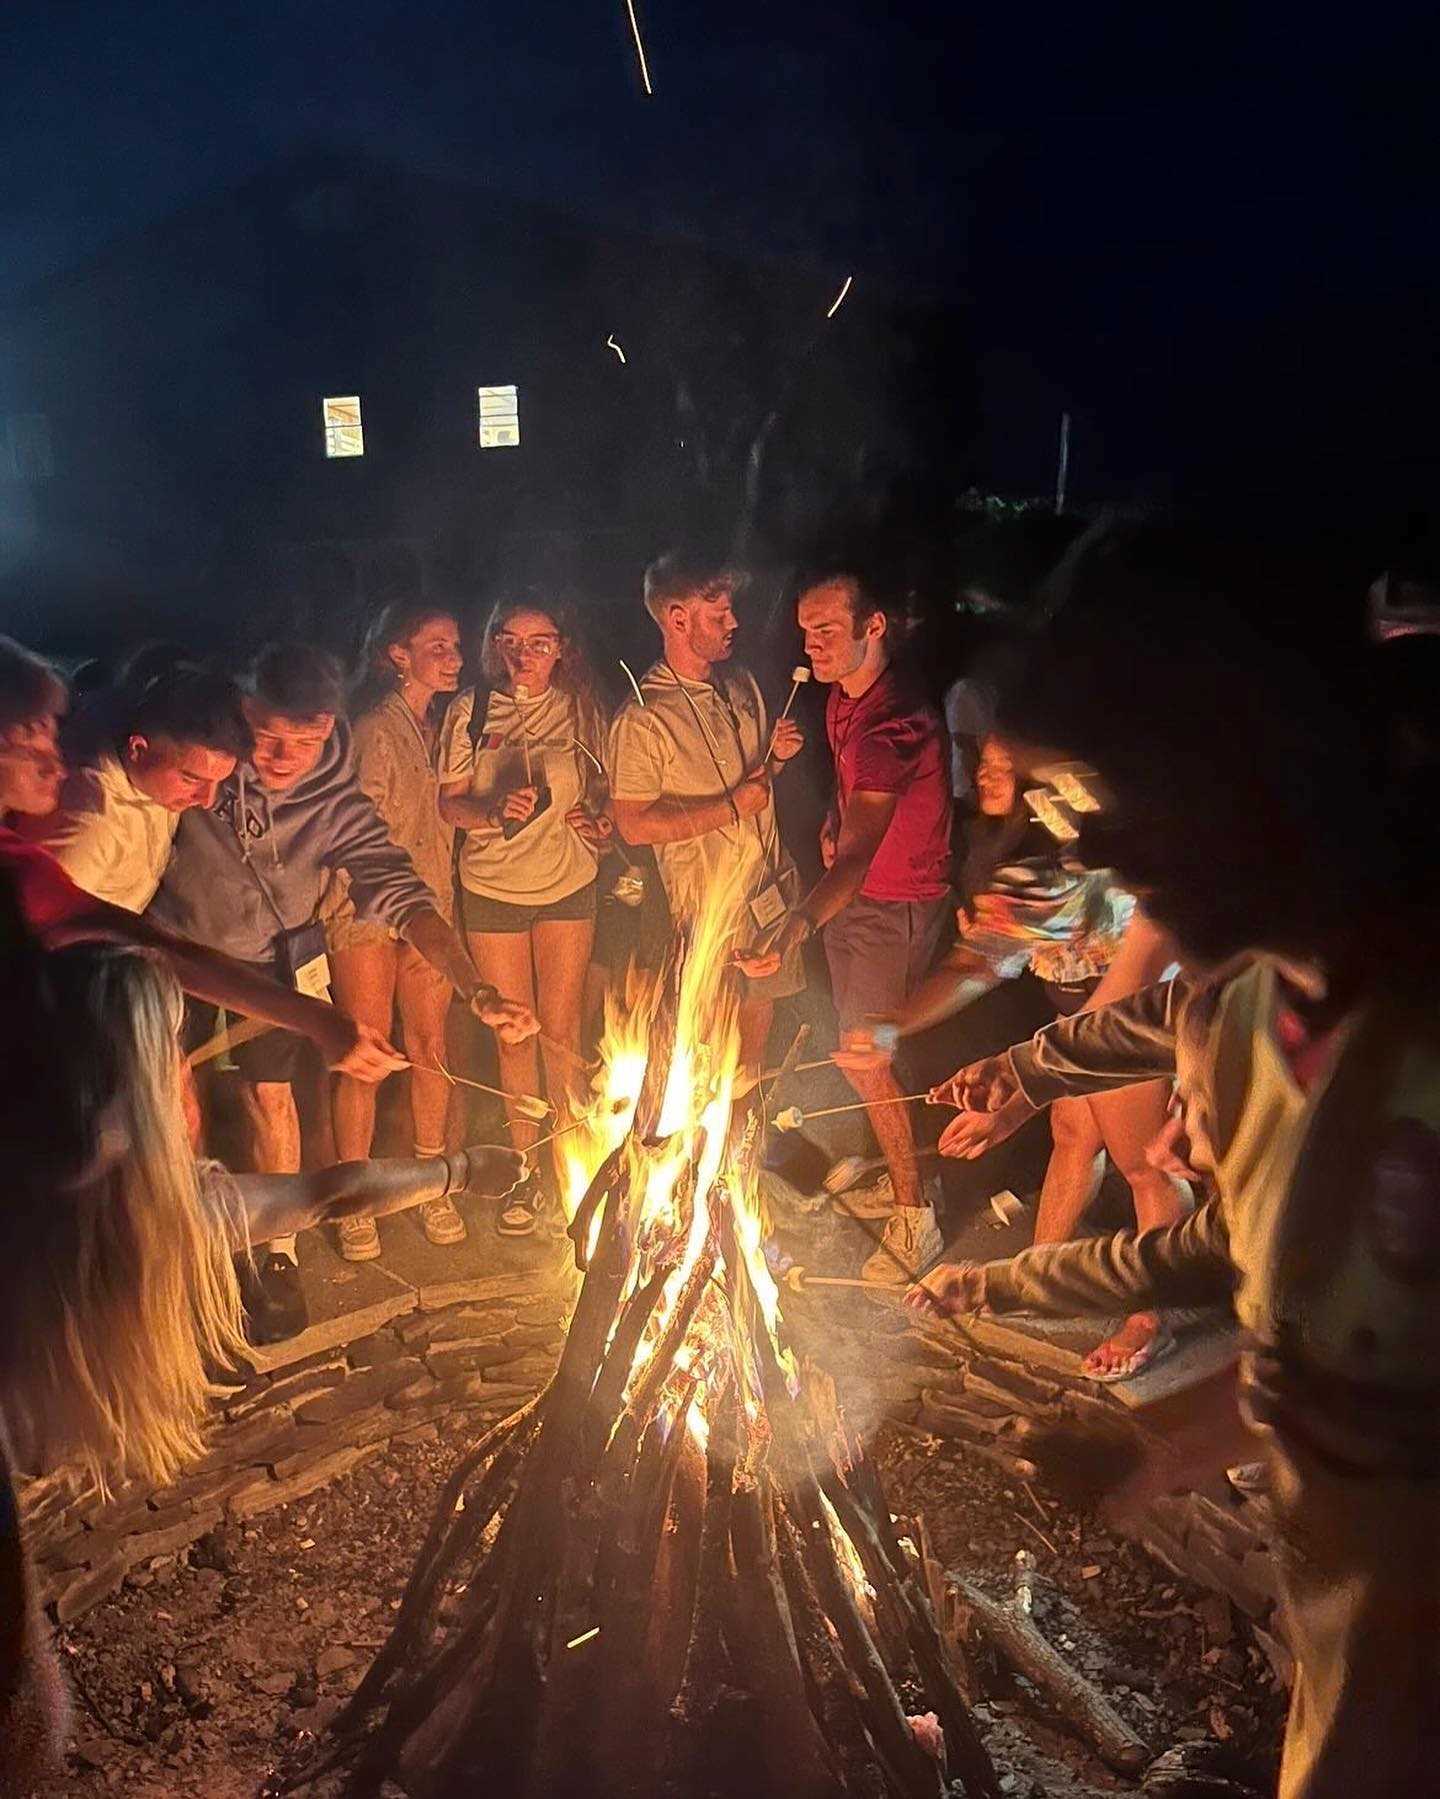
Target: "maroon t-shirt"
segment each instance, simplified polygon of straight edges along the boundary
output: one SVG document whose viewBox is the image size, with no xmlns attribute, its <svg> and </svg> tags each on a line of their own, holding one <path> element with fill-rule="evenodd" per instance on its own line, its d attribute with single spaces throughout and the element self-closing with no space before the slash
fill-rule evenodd
<svg viewBox="0 0 1440 1799">
<path fill-rule="evenodd" d="M 952 800 L 948 766 L 949 741 L 939 711 L 900 672 L 889 668 L 856 700 L 848 698 L 838 684 L 830 688 L 825 727 L 835 762 L 839 811 L 842 820 L 851 795 L 859 791 L 896 794 L 897 807 L 860 890 L 863 897 L 883 901 L 915 902 L 939 899 L 948 892 Z"/>
</svg>

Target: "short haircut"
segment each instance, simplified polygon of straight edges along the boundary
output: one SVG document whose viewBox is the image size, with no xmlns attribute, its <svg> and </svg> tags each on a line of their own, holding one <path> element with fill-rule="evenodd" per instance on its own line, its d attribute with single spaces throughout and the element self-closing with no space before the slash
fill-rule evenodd
<svg viewBox="0 0 1440 1799">
<path fill-rule="evenodd" d="M 339 658 L 317 645 L 305 643 L 272 643 L 257 653 L 248 672 L 245 689 L 271 712 L 292 720 L 310 719 L 325 714 L 343 717 L 345 710 L 345 678 Z"/>
<path fill-rule="evenodd" d="M 0 635 L 0 733 L 5 733 L 47 715 L 62 712 L 68 698 L 65 682 L 49 663 L 8 636 Z"/>
<path fill-rule="evenodd" d="M 130 712 L 125 731 L 126 736 L 133 734 L 199 745 L 214 752 L 241 757 L 249 748 L 249 737 L 240 707 L 241 691 L 233 679 L 199 668 L 181 668 L 151 681 L 139 696 Z"/>
<path fill-rule="evenodd" d="M 892 652 L 898 653 L 913 631 L 914 619 L 909 596 L 890 591 L 856 568 L 842 564 L 822 565 L 802 575 L 797 588 L 797 598 L 818 587 L 834 585 L 843 587 L 847 593 L 847 604 L 854 633 L 858 638 L 864 620 L 877 613 L 884 616 Z"/>
<path fill-rule="evenodd" d="M 645 607 L 657 624 L 661 622 L 666 607 L 698 599 L 708 598 L 733 589 L 740 581 L 742 572 L 734 563 L 723 558 L 670 550 L 653 561 L 645 570 L 643 595 Z"/>
</svg>

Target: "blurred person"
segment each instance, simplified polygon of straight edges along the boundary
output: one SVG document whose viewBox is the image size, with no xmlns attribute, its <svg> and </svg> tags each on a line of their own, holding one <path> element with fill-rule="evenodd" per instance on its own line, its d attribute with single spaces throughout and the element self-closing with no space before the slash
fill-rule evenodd
<svg viewBox="0 0 1440 1799">
<path fill-rule="evenodd" d="M 245 1345 L 235 1259 L 252 1242 L 350 1215 L 387 1213 L 472 1184 L 502 1190 L 519 1174 L 520 1158 L 506 1149 L 481 1148 L 433 1160 L 348 1164 L 303 1177 L 233 1176 L 217 1164 L 197 1163 L 188 1146 L 182 1101 L 181 990 L 156 956 L 122 947 L 80 945 L 46 955 L 27 942 L 8 899 L 0 900 L 0 926 L 9 978 L 6 1015 L 14 1077 L 0 1097 L 9 1162 L 7 1203 L 0 1217 L 0 1619 L 0 1793 L 55 1790 L 66 1723 L 64 1688 L 48 1647 L 18 1524 L 11 1469 L 39 1472 L 79 1458 L 99 1482 L 132 1473 L 156 1483 L 173 1482 L 200 1453 L 217 1371 L 236 1365 Z M 23 1048 L 39 1039 L 65 1045 L 62 1061 L 39 1067 Z"/>
<path fill-rule="evenodd" d="M 1175 960 L 1172 943 L 1135 909 L 1134 902 L 1106 870 L 1088 870 L 1074 862 L 1028 808 L 1020 792 L 1014 760 L 1004 741 L 992 735 L 983 739 L 975 778 L 979 809 L 963 878 L 958 940 L 892 1019 L 863 1024 L 846 1036 L 837 1059 L 843 1067 L 885 1060 L 876 1040 L 875 1023 L 889 1024 L 901 1039 L 956 1014 L 1005 981 L 1031 972 L 1060 1017 L 1094 1009 L 1152 984 Z M 1147 1159 L 1147 1149 L 1166 1124 L 1172 1083 L 1162 1080 L 1083 1098 L 1060 1099 L 1049 1108 L 1053 1147 L 1039 1196 L 1034 1242 L 1068 1241 L 1097 1194 L 1107 1153 L 1130 1190 L 1140 1230 L 1177 1223 L 1187 1209 L 1184 1186 Z M 1127 1379 L 1154 1363 L 1174 1342 L 1155 1312 L 1136 1313 L 1085 1358 L 1083 1372 L 1099 1380 Z"/>
<path fill-rule="evenodd" d="M 154 897 L 169 859 L 180 815 L 191 807 L 210 807 L 248 745 L 238 689 L 231 680 L 196 667 L 174 665 L 155 673 L 137 693 L 116 696 L 106 709 L 112 734 L 89 762 L 69 768 L 55 811 L 29 822 L 26 833 L 45 846 L 79 887 L 99 899 L 140 914 Z"/>
<path fill-rule="evenodd" d="M 1434 821 L 1433 685 L 1401 692 L 1402 646 L 1365 651 L 1358 607 L 1327 593 L 1324 570 L 1289 555 L 1270 559 L 1262 540 L 1218 545 L 1174 527 L 1151 525 L 1091 537 L 1061 571 L 1049 633 L 1000 708 L 1038 781 L 1065 761 L 1086 764 L 1099 809 L 1078 820 L 1080 853 L 1094 866 L 1112 866 L 1178 943 L 1191 976 L 1054 1024 L 1028 1043 L 959 1070 L 940 1095 L 962 1108 L 941 1141 L 954 1154 L 977 1155 L 1052 1099 L 1177 1073 L 1192 1165 L 1212 1177 L 1214 1194 L 1169 1228 L 1032 1248 L 1005 1262 L 935 1269 L 911 1301 L 948 1312 L 1021 1307 L 1060 1314 L 1231 1300 L 1244 1333 L 1239 1392 L 1252 1446 L 1264 1452 L 1286 1627 L 1297 1668 L 1280 1778 L 1281 1799 L 1426 1791 L 1440 1750 L 1439 1442 L 1433 1385 L 1440 1321 L 1440 1049 L 1434 976 L 1425 954 L 1440 856 Z M 1193 1444 L 1166 1484 L 1194 1481 L 1204 1466 Z M 1303 594 L 1308 628 L 1296 634 L 1277 602 Z M 1164 1463 L 1127 1482 L 1132 1503 L 1160 1485 Z M 1217 1419 L 1216 1448 L 1236 1454 Z"/>
<path fill-rule="evenodd" d="M 825 723 L 835 768 L 835 800 L 822 832 L 821 851 L 826 873 L 786 917 L 768 956 L 742 964 L 761 969 L 794 952 L 818 929 L 823 937 L 841 1035 L 874 1018 L 895 1016 L 928 971 L 947 934 L 951 918 L 950 845 L 952 814 L 948 742 L 944 722 L 901 663 L 904 624 L 899 609 L 889 609 L 853 572 L 839 571 L 809 579 L 800 592 L 796 615 L 816 679 L 830 686 Z M 884 1226 L 884 1243 L 864 1263 L 862 1278 L 882 1284 L 894 1283 L 897 1263 L 915 1272 L 942 1250 L 933 1205 L 924 1197 L 908 1109 L 894 1102 L 902 1092 L 887 1061 L 864 1060 L 843 1070 L 866 1111 L 888 1168 L 893 1206 Z"/>
<path fill-rule="evenodd" d="M 263 649 L 248 671 L 243 702 L 252 744 L 212 808 L 185 813 L 151 915 L 175 931 L 223 946 L 227 953 L 258 971 L 274 972 L 300 990 L 328 996 L 329 972 L 318 905 L 332 871 L 344 870 L 357 916 L 394 930 L 445 978 L 471 1009 L 502 1038 L 531 1036 L 538 1027 L 528 1005 L 504 997 L 480 977 L 407 854 L 393 843 L 379 814 L 355 779 L 340 666 L 329 653 L 307 644 L 285 644 Z M 292 1034 L 269 1032 L 233 1048 L 256 1171 L 279 1174 L 299 1171 L 302 1142 L 294 1092 L 304 1045 Z M 286 1235 L 246 1272 L 246 1315 L 255 1342 L 278 1341 L 303 1329 L 309 1320 L 292 1236 Z M 192 1007 L 191 1035 L 203 1040 L 213 1031 L 213 1012 Z"/>
<path fill-rule="evenodd" d="M 332 1068 L 375 1082 L 402 1064 L 385 1037 L 329 1005 L 282 985 L 209 947 L 191 942 L 80 889 L 45 847 L 20 834 L 15 825 L 29 826 L 55 810 L 66 775 L 59 745 L 59 727 L 68 699 L 65 683 L 48 662 L 8 638 L 0 637 L 0 876 L 12 892 L 26 922 L 48 948 L 79 941 L 108 941 L 152 948 L 162 954 L 188 994 L 309 1038 Z"/>
<path fill-rule="evenodd" d="M 408 855 L 446 924 L 454 923 L 454 828 L 440 816 L 437 764 L 439 721 L 446 700 L 457 688 L 463 660 L 456 617 L 441 605 L 403 601 L 388 607 L 373 621 L 367 636 L 364 677 L 354 705 L 353 741 L 356 780 L 374 805 L 393 842 Z M 320 903 L 335 999 L 346 1011 L 387 1035 L 398 1011 L 402 1044 L 411 1064 L 408 1077 L 414 1155 L 438 1156 L 446 1146 L 451 1087 L 446 1075 L 446 1023 L 451 995 L 450 980 L 389 924 L 358 918 L 344 868 L 334 870 Z M 333 1123 L 336 1154 L 341 1161 L 361 1160 L 370 1154 L 375 1125 L 375 1086 L 341 1077 L 333 1085 Z M 429 1241 L 443 1247 L 464 1241 L 467 1225 L 452 1200 L 442 1197 L 422 1209 L 421 1224 Z M 382 1253 L 378 1230 L 372 1218 L 356 1216 L 339 1228 L 339 1251 L 348 1260 L 370 1260 Z"/>
<path fill-rule="evenodd" d="M 536 1009 L 543 1040 L 500 1040 L 499 1085 L 511 1094 L 537 1094 L 543 1058 L 546 1093 L 559 1114 L 574 1101 L 583 1018 L 585 982 L 595 935 L 597 864 L 610 832 L 601 768 L 605 721 L 572 607 L 559 599 L 522 595 L 498 600 L 483 627 L 478 684 L 459 694 L 446 714 L 439 757 L 441 816 L 462 831 L 458 865 L 465 938 L 482 977 Z M 529 1183 L 512 1193 L 496 1224 L 502 1235 L 519 1236 L 533 1232 L 544 1189 L 537 1168 Z M 508 1107 L 512 1139 L 521 1149 L 538 1140 L 539 1125 Z"/>
<path fill-rule="evenodd" d="M 644 577 L 644 604 L 662 636 L 662 655 L 641 677 L 639 697 L 626 700 L 617 712 L 608 747 L 613 816 L 625 843 L 652 847 L 672 919 L 677 925 L 693 918 L 717 890 L 740 894 L 736 941 L 745 944 L 777 922 L 797 897 L 799 876 L 779 834 L 771 777 L 803 749 L 804 735 L 793 717 L 771 722 L 761 689 L 749 669 L 732 660 L 739 624 L 734 605 L 740 574 L 720 562 L 671 551 L 651 564 Z M 797 948 L 760 971 L 740 968 L 740 1060 L 746 1079 L 752 1082 L 762 1065 L 776 1002 L 803 992 L 805 976 Z"/>
</svg>

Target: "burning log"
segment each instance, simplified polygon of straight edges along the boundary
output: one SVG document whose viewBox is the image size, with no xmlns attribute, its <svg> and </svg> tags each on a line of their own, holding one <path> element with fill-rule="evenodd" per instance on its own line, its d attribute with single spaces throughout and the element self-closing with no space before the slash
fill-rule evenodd
<svg viewBox="0 0 1440 1799">
<path fill-rule="evenodd" d="M 568 1140 L 575 1256 L 585 1275 L 555 1378 L 539 1399 L 484 1437 L 449 1479 L 388 1642 L 334 1727 L 323 1759 L 289 1783 L 291 1790 L 335 1773 L 347 1794 L 377 1796 L 389 1780 L 417 1799 L 481 1788 L 515 1799 L 579 1791 L 598 1799 L 745 1794 L 803 1799 L 939 1799 L 957 1776 L 968 1799 L 998 1799 L 999 1784 L 953 1676 L 922 1578 L 901 1552 L 875 1471 L 848 1437 L 827 1384 L 801 1376 L 765 1257 L 757 1177 L 759 1113 L 731 1115 L 739 1045 L 722 941 L 702 923 L 692 943 L 678 942 L 662 980 L 607 1034 L 603 1102 Z M 918 1742 L 907 1714 L 933 1712 L 943 1728 L 944 1766 Z"/>
</svg>

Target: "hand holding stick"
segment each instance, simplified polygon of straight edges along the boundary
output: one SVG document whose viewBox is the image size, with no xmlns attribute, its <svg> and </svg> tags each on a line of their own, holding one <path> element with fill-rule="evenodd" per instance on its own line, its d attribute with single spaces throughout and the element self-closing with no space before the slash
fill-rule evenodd
<svg viewBox="0 0 1440 1799">
<path fill-rule="evenodd" d="M 776 735 L 781 724 L 788 719 L 800 687 L 812 678 L 811 671 L 807 666 L 797 665 L 792 671 L 792 686 L 784 707 L 772 727 L 772 732 L 766 754 L 766 760 L 779 759 L 774 756 Z"/>
</svg>

